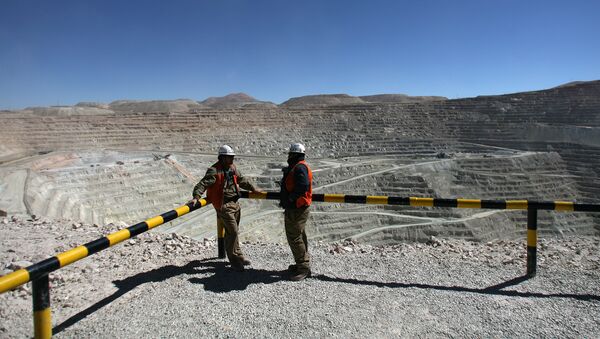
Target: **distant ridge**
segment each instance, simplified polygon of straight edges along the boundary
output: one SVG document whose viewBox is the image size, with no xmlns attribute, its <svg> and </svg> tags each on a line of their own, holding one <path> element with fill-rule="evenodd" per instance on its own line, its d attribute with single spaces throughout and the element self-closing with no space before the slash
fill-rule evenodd
<svg viewBox="0 0 600 339">
<path fill-rule="evenodd" d="M 108 109 L 109 107 L 109 105 L 104 103 L 96 102 L 79 102 L 73 107 L 91 107 L 104 109 Z"/>
<path fill-rule="evenodd" d="M 233 93 L 225 96 L 219 97 L 210 97 L 199 103 L 210 106 L 212 105 L 229 104 L 234 103 L 257 102 L 258 100 L 244 93 Z"/>
<path fill-rule="evenodd" d="M 310 106 L 344 105 L 367 103 L 402 103 L 419 102 L 438 101 L 449 100 L 445 97 L 439 96 L 410 96 L 403 94 L 385 94 L 365 96 L 360 96 L 356 97 L 345 94 L 331 94 L 327 95 L 312 95 L 292 98 L 279 105 L 285 107 Z"/>
<path fill-rule="evenodd" d="M 301 106 L 309 106 L 320 105 L 324 106 L 329 105 L 340 105 L 357 104 L 366 103 L 358 97 L 351 96 L 346 94 L 329 94 L 327 95 L 313 95 L 297 97 L 292 98 L 279 105 L 284 107 Z"/>
<path fill-rule="evenodd" d="M 559 88 L 570 87 L 583 84 L 588 82 L 590 81 L 573 81 L 554 87 L 555 88 Z"/>
<path fill-rule="evenodd" d="M 116 112 L 186 112 L 192 109 L 201 107 L 196 101 L 189 99 L 178 99 L 174 100 L 158 100 L 146 101 L 124 100 L 120 100 L 112 102 L 108 105 L 110 109 Z"/>
<path fill-rule="evenodd" d="M 488 98 L 501 97 L 520 96 L 535 95 L 545 93 L 558 93 L 562 91 L 571 91 L 576 88 L 580 88 L 580 89 L 600 86 L 600 80 L 593 80 L 589 81 L 576 81 L 570 82 L 557 86 L 545 89 L 526 91 L 515 92 L 502 94 L 480 95 L 473 98 L 483 99 Z M 451 100 L 457 100 L 470 99 L 472 98 L 459 98 Z"/>
<path fill-rule="evenodd" d="M 221 97 L 210 97 L 203 101 L 199 102 L 200 105 L 213 108 L 229 108 L 249 106 L 276 107 L 274 103 L 264 101 L 260 101 L 244 93 L 234 93 Z"/>
<path fill-rule="evenodd" d="M 379 103 L 405 103 L 418 102 L 439 101 L 448 100 L 448 98 L 441 96 L 410 96 L 403 94 L 379 94 L 381 95 L 360 96 L 361 99 L 366 102 Z"/>
<path fill-rule="evenodd" d="M 229 94 L 221 97 L 210 97 L 202 101 L 196 101 L 191 99 L 159 100 L 117 100 L 108 104 L 99 102 L 80 102 L 72 106 L 39 106 L 13 110 L 0 108 L 0 111 L 9 112 L 28 111 L 43 115 L 88 115 L 103 114 L 108 112 L 121 113 L 150 113 L 173 112 L 187 112 L 197 109 L 229 109 L 236 108 L 269 109 L 295 107 L 325 106 L 385 103 L 391 104 L 439 102 L 451 100 L 442 96 L 412 96 L 404 94 L 380 94 L 364 96 L 353 96 L 346 94 L 320 94 L 295 97 L 289 99 L 279 105 L 269 101 L 262 101 L 242 92 Z M 531 94 L 599 85 L 600 80 L 592 80 L 590 81 L 573 81 L 550 88 L 545 89 L 502 94 L 480 95 L 472 98 L 481 98 L 530 95 Z M 454 98 L 451 101 L 471 98 Z"/>
</svg>

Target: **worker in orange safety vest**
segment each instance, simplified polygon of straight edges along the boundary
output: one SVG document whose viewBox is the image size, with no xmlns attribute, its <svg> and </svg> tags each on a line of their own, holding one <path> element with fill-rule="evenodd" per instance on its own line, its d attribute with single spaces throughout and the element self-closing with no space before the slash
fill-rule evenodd
<svg viewBox="0 0 600 339">
<path fill-rule="evenodd" d="M 310 256 L 308 252 L 308 243 L 305 229 L 306 223 L 309 217 L 309 208 L 312 202 L 312 172 L 305 160 L 305 146 L 299 143 L 294 143 L 290 145 L 288 156 L 288 167 L 283 169 L 283 177 L 281 182 L 280 201 L 280 206 L 284 208 L 284 217 L 285 229 L 287 240 L 295 260 L 295 264 L 290 265 L 288 269 L 290 275 L 289 279 L 295 281 L 299 281 L 311 276 L 310 260 Z"/>
<path fill-rule="evenodd" d="M 235 155 L 234 149 L 227 145 L 223 145 L 219 148 L 218 155 L 218 162 L 208 168 L 205 175 L 193 189 L 193 198 L 190 202 L 195 205 L 201 198 L 202 194 L 206 191 L 208 200 L 211 202 L 217 213 L 217 222 L 222 224 L 225 229 L 225 235 L 224 242 L 226 254 L 233 269 L 237 271 L 244 271 L 244 265 L 249 265 L 250 261 L 245 258 L 240 248 L 238 236 L 241 211 L 238 201 L 240 197 L 240 187 L 249 191 L 256 192 L 262 192 L 260 189 L 256 188 L 252 182 L 242 175 L 233 163 Z"/>
</svg>

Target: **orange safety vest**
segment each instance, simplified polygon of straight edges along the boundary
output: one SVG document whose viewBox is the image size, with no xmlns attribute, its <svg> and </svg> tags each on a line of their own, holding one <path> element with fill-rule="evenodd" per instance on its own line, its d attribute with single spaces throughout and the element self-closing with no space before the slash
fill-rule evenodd
<svg viewBox="0 0 600 339">
<path fill-rule="evenodd" d="M 286 190 L 290 193 L 294 191 L 295 186 L 294 171 L 296 167 L 300 164 L 306 166 L 308 174 L 309 186 L 307 191 L 301 196 L 296 200 L 296 207 L 299 208 L 303 206 L 310 206 L 312 202 L 312 172 L 310 168 L 306 162 L 303 160 L 296 163 L 286 177 L 285 182 L 285 186 Z"/>
<path fill-rule="evenodd" d="M 210 201 L 215 209 L 219 210 L 223 207 L 224 194 L 224 190 L 226 183 L 225 176 L 225 172 L 220 162 L 219 162 L 210 167 L 217 169 L 216 179 L 215 183 L 207 188 L 207 196 Z M 238 193 L 240 190 L 238 184 L 237 170 L 235 165 L 231 164 L 231 169 L 234 173 L 233 178 Z"/>
</svg>

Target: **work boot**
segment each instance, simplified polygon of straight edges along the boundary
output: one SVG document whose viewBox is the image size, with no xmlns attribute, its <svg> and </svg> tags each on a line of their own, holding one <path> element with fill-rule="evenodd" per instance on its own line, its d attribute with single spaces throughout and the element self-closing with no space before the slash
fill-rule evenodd
<svg viewBox="0 0 600 339">
<path fill-rule="evenodd" d="M 243 272 L 245 268 L 241 262 L 232 262 L 231 265 L 232 269 L 238 272 Z"/>
<path fill-rule="evenodd" d="M 295 273 L 297 270 L 297 265 L 295 264 L 291 264 L 290 266 L 289 264 L 287 271 L 291 273 Z"/>
<path fill-rule="evenodd" d="M 249 259 L 242 258 L 241 261 L 242 265 L 247 266 L 247 265 L 251 265 L 251 261 L 247 260 Z"/>
<path fill-rule="evenodd" d="M 289 279 L 289 280 L 294 281 L 298 281 L 303 280 L 306 278 L 311 277 L 311 273 L 310 269 L 306 270 L 297 270 L 294 275 L 290 276 Z"/>
</svg>

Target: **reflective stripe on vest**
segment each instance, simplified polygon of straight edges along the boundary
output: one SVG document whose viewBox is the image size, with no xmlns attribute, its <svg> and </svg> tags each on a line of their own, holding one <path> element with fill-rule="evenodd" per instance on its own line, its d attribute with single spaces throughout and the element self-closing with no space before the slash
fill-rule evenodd
<svg viewBox="0 0 600 339">
<path fill-rule="evenodd" d="M 297 208 L 304 206 L 310 206 L 312 202 L 312 172 L 310 168 L 306 162 L 303 160 L 295 164 L 291 170 L 286 177 L 285 182 L 285 187 L 287 192 L 292 193 L 295 188 L 295 180 L 294 175 L 296 167 L 300 164 L 304 165 L 307 169 L 309 185 L 308 190 L 301 196 L 297 199 L 295 203 Z"/>
<path fill-rule="evenodd" d="M 223 205 L 224 195 L 224 191 L 226 183 L 225 176 L 225 172 L 220 162 L 219 162 L 210 167 L 215 168 L 217 172 L 215 176 L 216 182 L 207 188 L 207 196 L 210 201 L 215 209 L 220 210 Z M 236 189 L 239 194 L 240 189 L 238 185 L 237 171 L 235 165 L 231 164 L 231 169 L 234 173 L 233 178 Z"/>
</svg>

